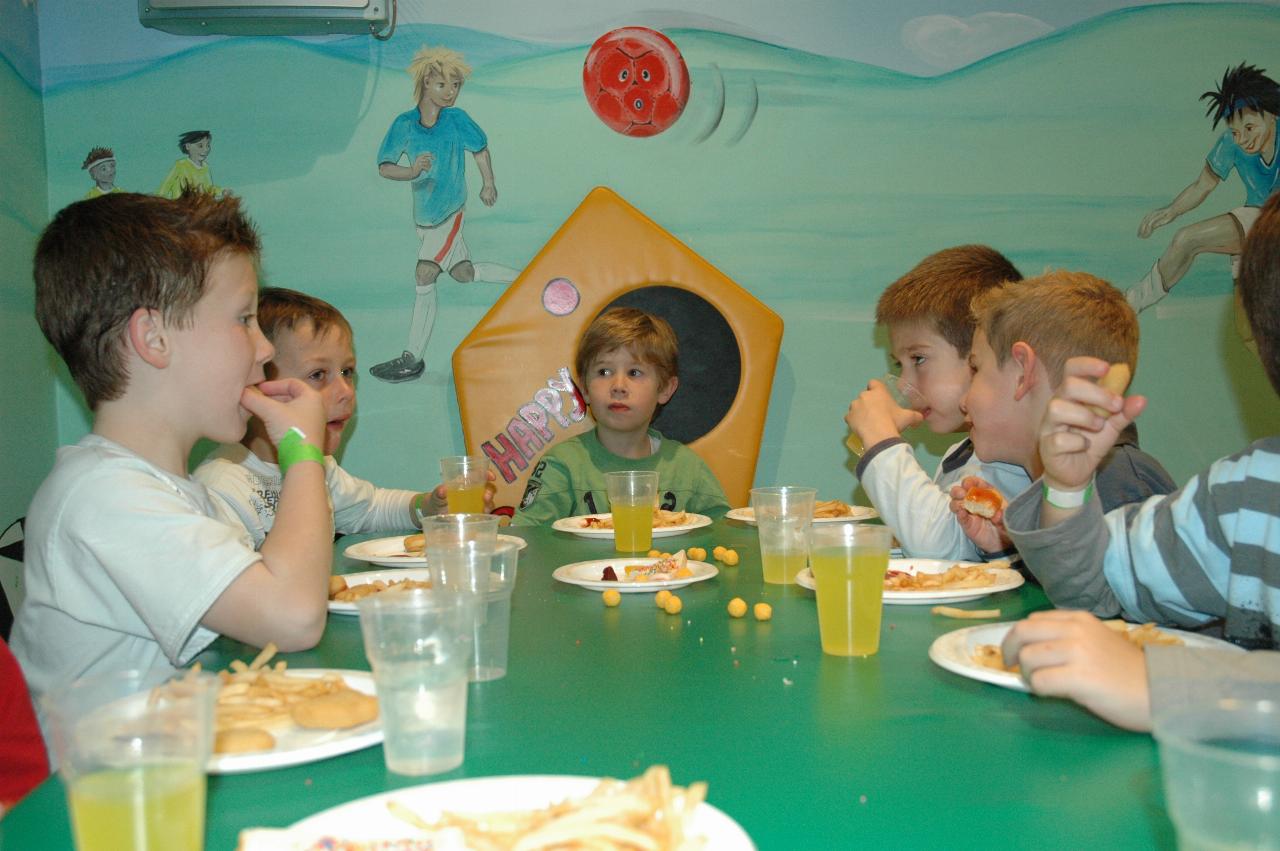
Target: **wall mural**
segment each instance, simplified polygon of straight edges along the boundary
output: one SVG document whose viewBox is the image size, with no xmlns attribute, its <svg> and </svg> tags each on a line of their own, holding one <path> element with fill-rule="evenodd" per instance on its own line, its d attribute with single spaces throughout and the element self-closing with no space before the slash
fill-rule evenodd
<svg viewBox="0 0 1280 851">
<path fill-rule="evenodd" d="M 1243 63 L 1226 71 L 1220 84 L 1200 97 L 1209 103 L 1207 114 L 1215 130 L 1222 121 L 1228 129 L 1217 139 L 1196 179 L 1178 194 L 1172 202 L 1145 215 L 1137 233 L 1144 240 L 1155 231 L 1198 206 L 1235 170 L 1246 190 L 1245 203 L 1224 214 L 1181 227 L 1146 276 L 1125 293 L 1135 310 L 1143 310 L 1163 299 L 1186 273 L 1198 254 L 1205 253 L 1228 254 L 1232 259 L 1232 280 L 1238 275 L 1238 257 L 1247 234 L 1268 197 L 1280 188 L 1280 165 L 1276 158 L 1277 118 L 1280 113 L 1280 86 L 1259 68 Z"/>
</svg>

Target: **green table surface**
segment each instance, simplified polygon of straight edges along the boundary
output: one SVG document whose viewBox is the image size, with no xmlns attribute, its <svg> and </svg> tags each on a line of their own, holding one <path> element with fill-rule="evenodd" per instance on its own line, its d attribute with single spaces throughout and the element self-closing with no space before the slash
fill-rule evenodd
<svg viewBox="0 0 1280 851">
<path fill-rule="evenodd" d="M 723 545 L 737 548 L 742 563 L 678 592 L 685 607 L 678 617 L 659 611 L 648 593 L 624 595 L 620 608 L 604 608 L 600 593 L 556 582 L 550 574 L 562 563 L 612 556 L 612 541 L 582 539 L 546 528 L 511 530 L 526 538 L 512 610 L 510 665 L 506 678 L 469 686 L 466 757 L 460 769 L 430 778 L 405 778 L 386 771 L 381 746 L 292 768 L 209 778 L 207 849 L 234 849 L 240 828 L 284 825 L 355 798 L 419 783 L 498 775 L 553 774 L 630 777 L 657 763 L 669 765 L 676 783 L 709 782 L 708 800 L 740 822 L 761 849 L 892 847 L 1173 848 L 1175 838 L 1163 804 L 1156 750 L 1151 737 L 1119 731 L 1066 701 L 1040 698 L 956 676 L 933 665 L 926 655 L 934 638 L 977 622 L 934 617 L 929 606 L 886 606 L 879 654 L 862 660 L 831 657 L 821 653 L 813 594 L 797 587 L 763 585 L 755 528 L 722 520 L 690 534 L 655 541 L 664 548 Z M 0 822 L 0 847 L 7 849 L 72 849 L 63 785 L 55 778 L 45 782 Z M 284 656 L 291 666 L 368 669 L 356 617 L 332 615 L 323 639 L 314 650 Z M 1042 590 L 1029 585 L 961 606 L 1000 609 L 1005 621 L 1048 606 Z M 198 658 L 210 670 L 256 654 L 250 646 L 221 638 Z M 734 596 L 773 604 L 773 620 L 730 619 L 725 606 Z M 340 556 L 348 538 L 339 543 L 335 572 L 353 572 L 371 567 Z"/>
</svg>

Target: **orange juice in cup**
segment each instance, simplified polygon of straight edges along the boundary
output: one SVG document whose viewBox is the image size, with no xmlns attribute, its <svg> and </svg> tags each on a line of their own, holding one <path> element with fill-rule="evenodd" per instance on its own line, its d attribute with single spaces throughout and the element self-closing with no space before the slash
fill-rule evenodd
<svg viewBox="0 0 1280 851">
<path fill-rule="evenodd" d="M 814 576 L 821 643 L 825 654 L 841 656 L 867 656 L 878 652 L 883 600 L 883 585 L 889 558 L 890 533 L 887 527 L 848 523 L 813 526 L 810 533 L 811 543 L 810 565 Z"/>
<path fill-rule="evenodd" d="M 751 502 L 757 523 L 764 581 L 770 584 L 792 584 L 796 582 L 796 575 L 806 567 L 809 552 L 808 531 L 812 523 L 817 490 L 813 488 L 790 486 L 752 488 Z"/>
<path fill-rule="evenodd" d="M 901 408 L 909 410 L 919 410 L 923 405 L 923 398 L 914 386 L 902 380 L 900 376 L 890 373 L 882 376 L 877 379 L 887 390 L 895 403 Z M 851 453 L 859 457 L 863 455 L 866 448 L 856 432 L 851 429 L 844 443 Z"/>
<path fill-rule="evenodd" d="M 619 471 L 605 474 L 614 529 L 615 552 L 646 552 L 652 546 L 652 527 L 654 507 L 657 499 L 658 475 L 657 471 Z"/>
<path fill-rule="evenodd" d="M 464 455 L 443 457 L 440 462 L 442 480 L 445 484 L 448 512 L 452 514 L 474 513 L 479 514 L 485 513 L 484 498 L 488 480 L 488 458 L 483 455 Z"/>
<path fill-rule="evenodd" d="M 202 767 L 191 761 L 138 766 L 127 769 L 108 769 L 76 777 L 69 786 L 68 796 L 78 851 L 118 851 L 122 849 L 166 848 L 176 851 L 201 851 L 204 844 L 205 779 Z"/>
</svg>

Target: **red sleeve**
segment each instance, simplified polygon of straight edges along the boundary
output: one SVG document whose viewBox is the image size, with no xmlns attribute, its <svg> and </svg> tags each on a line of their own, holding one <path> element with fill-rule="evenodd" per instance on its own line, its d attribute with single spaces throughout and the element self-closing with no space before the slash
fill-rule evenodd
<svg viewBox="0 0 1280 851">
<path fill-rule="evenodd" d="M 49 769 L 45 746 L 21 669 L 5 642 L 0 638 L 0 765 L 6 767 L 0 773 L 0 802 L 6 809 L 15 803 L 48 776 Z"/>
</svg>

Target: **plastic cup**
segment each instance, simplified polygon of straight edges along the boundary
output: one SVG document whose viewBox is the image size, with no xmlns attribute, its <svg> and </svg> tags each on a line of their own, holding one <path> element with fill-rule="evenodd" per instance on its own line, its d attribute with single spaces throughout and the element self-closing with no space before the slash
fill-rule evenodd
<svg viewBox="0 0 1280 851">
<path fill-rule="evenodd" d="M 472 595 L 436 589 L 415 589 L 401 593 L 370 595 L 357 602 L 366 655 L 371 665 L 378 695 L 384 738 L 384 756 L 387 769 L 398 774 L 418 776 L 446 772 L 458 767 L 464 760 L 468 669 L 472 652 L 471 636 L 474 604 Z"/>
<path fill-rule="evenodd" d="M 449 550 L 466 543 L 476 543 L 492 545 L 497 542 L 499 519 L 497 515 L 466 513 L 459 514 L 451 513 L 423 517 L 424 552 L 428 565 L 432 564 L 434 558 L 438 558 L 440 552 Z"/>
<path fill-rule="evenodd" d="M 891 534 L 887 527 L 850 523 L 814 524 L 810 531 L 810 565 L 814 576 L 820 637 L 824 653 L 837 656 L 868 656 L 878 652 L 883 600 L 883 584 L 888 565 Z"/>
<path fill-rule="evenodd" d="M 790 486 L 755 488 L 751 489 L 751 502 L 758 529 L 764 581 L 770 584 L 794 584 L 797 576 L 806 566 L 809 552 L 808 533 L 811 527 L 817 491 L 813 488 Z"/>
<path fill-rule="evenodd" d="M 456 514 L 466 513 L 485 514 L 484 497 L 488 481 L 487 475 L 489 464 L 487 457 L 483 455 L 463 455 L 459 456 L 448 456 L 440 459 L 441 478 L 446 488 L 447 506 L 449 513 Z"/>
<path fill-rule="evenodd" d="M 890 373 L 879 377 L 877 380 L 884 384 L 896 404 L 903 409 L 918 410 L 923 406 L 923 398 L 918 389 L 895 374 Z M 846 447 L 856 455 L 860 456 L 865 452 L 865 448 L 861 440 L 856 433 L 851 431 L 846 439 Z"/>
<path fill-rule="evenodd" d="M 1154 732 L 1159 748 L 1167 807 L 1177 831 L 1179 849 L 1280 849 L 1280 699 L 1249 699 L 1221 698 L 1211 703 L 1183 706 L 1156 717 Z"/>
<path fill-rule="evenodd" d="M 193 674 L 152 691 L 164 677 L 164 672 L 129 670 L 89 676 L 46 695 L 41 702 L 52 732 L 55 755 L 67 792 L 76 845 L 78 851 L 143 851 L 160 848 L 178 851 L 202 851 L 204 844 L 206 789 L 205 767 L 211 750 L 213 705 L 217 691 L 217 678 L 208 674 Z"/>
<path fill-rule="evenodd" d="M 653 512 L 657 501 L 658 475 L 657 471 L 624 471 L 605 474 L 614 530 L 615 552 L 647 552 L 652 546 L 652 532 Z"/>
<path fill-rule="evenodd" d="M 473 595 L 475 604 L 472 631 L 474 651 L 468 674 L 469 681 L 479 682 L 503 678 L 507 672 L 511 602 L 516 579 L 519 548 L 515 544 L 501 540 L 494 544 L 464 544 L 439 556 L 432 568 L 439 588 Z"/>
</svg>

